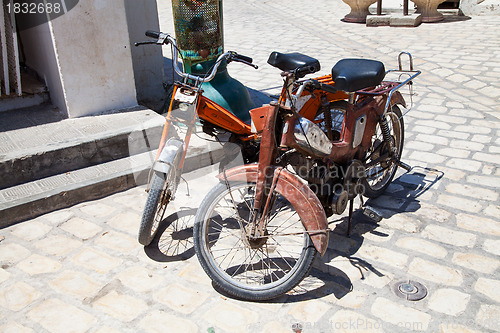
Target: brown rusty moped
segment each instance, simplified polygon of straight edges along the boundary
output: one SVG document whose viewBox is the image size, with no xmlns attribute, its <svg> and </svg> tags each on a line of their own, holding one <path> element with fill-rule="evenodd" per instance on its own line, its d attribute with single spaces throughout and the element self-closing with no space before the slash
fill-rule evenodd
<svg viewBox="0 0 500 333">
<path fill-rule="evenodd" d="M 349 203 L 349 227 L 351 221 L 354 198 L 359 195 L 373 198 L 382 194 L 392 181 L 398 167 L 409 170 L 410 166 L 400 161 L 404 139 L 404 123 L 400 107 L 406 108 L 405 100 L 399 90 L 406 85 L 412 94 L 412 81 L 421 72 L 414 69 L 410 53 L 401 53 L 399 57 L 399 69 L 387 71 L 380 61 L 361 59 L 342 59 L 333 67 L 330 79 L 335 84 L 325 84 L 316 79 L 297 80 L 297 73 L 308 72 L 308 63 L 297 66 L 292 54 L 280 60 L 287 64 L 278 67 L 283 70 L 284 84 L 280 99 L 269 106 L 261 131 L 261 143 L 258 163 L 245 165 L 226 170 L 219 175 L 220 182 L 206 197 L 197 212 L 194 229 L 195 250 L 202 266 L 213 281 L 230 295 L 249 300 L 263 300 L 273 298 L 290 291 L 307 275 L 317 253 L 324 254 L 327 248 L 329 233 L 327 216 L 344 213 Z M 301 107 L 309 98 L 318 98 L 323 101 L 313 117 L 305 118 L 301 112 Z M 345 100 L 332 102 L 320 95 L 340 93 L 347 95 Z M 402 57 L 408 55 L 408 71 L 402 68 Z M 384 80 L 391 75 L 397 75 L 394 80 Z M 271 56 L 269 63 L 274 64 L 276 59 Z"/>
<path fill-rule="evenodd" d="M 147 31 L 145 35 L 154 39 L 136 43 L 136 46 L 149 44 L 160 45 L 171 45 L 173 68 L 183 81 L 175 83 L 158 152 L 150 173 L 151 179 L 148 188 L 148 195 L 143 212 L 138 234 L 139 243 L 149 245 L 155 236 L 164 217 L 169 203 L 174 200 L 192 134 L 196 134 L 199 122 L 204 132 L 224 144 L 224 149 L 227 153 L 220 165 L 228 165 L 239 152 L 247 163 L 258 160 L 260 134 L 254 129 L 262 125 L 267 107 L 258 107 L 249 111 L 255 124 L 249 122 L 248 112 L 240 112 L 239 117 L 207 97 L 204 93 L 202 84 L 214 79 L 220 65 L 224 63 L 237 62 L 257 68 L 253 63 L 252 58 L 229 51 L 220 55 L 207 75 L 187 73 L 178 68 L 178 48 L 175 38 L 166 33 Z M 275 51 L 272 55 L 272 65 L 282 69 L 293 67 L 301 68 L 294 74 L 295 80 L 307 74 L 318 71 L 320 66 L 317 60 L 301 54 L 282 54 Z M 300 115 L 312 120 L 321 106 L 320 98 L 329 101 L 342 100 L 347 96 L 338 90 L 333 93 L 323 93 L 319 96 L 313 96 L 313 91 L 304 93 L 300 100 Z M 331 76 L 315 78 L 317 82 L 324 86 L 332 85 Z M 230 133 L 229 142 L 223 137 Z"/>
</svg>

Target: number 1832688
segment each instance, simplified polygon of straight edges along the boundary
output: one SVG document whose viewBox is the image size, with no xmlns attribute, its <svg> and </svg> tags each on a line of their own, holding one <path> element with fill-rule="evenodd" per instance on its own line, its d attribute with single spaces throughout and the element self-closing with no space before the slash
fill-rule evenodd
<svg viewBox="0 0 500 333">
<path fill-rule="evenodd" d="M 21 14 L 53 14 L 51 13 L 59 14 L 63 9 L 61 3 L 57 2 L 55 3 L 42 1 L 38 3 L 34 2 L 9 3 L 6 5 L 8 13 Z"/>
</svg>

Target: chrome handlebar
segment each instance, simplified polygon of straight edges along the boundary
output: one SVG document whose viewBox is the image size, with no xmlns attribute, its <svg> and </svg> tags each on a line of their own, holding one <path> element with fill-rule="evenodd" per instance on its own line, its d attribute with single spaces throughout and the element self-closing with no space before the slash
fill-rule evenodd
<svg viewBox="0 0 500 333">
<path fill-rule="evenodd" d="M 214 78 L 221 63 L 225 59 L 241 62 L 251 66 L 257 69 L 258 67 L 252 64 L 252 59 L 238 54 L 234 52 L 225 52 L 218 57 L 211 71 L 208 75 L 195 75 L 185 72 L 178 67 L 178 56 L 179 50 L 175 38 L 170 35 L 165 33 L 147 30 L 146 32 L 146 36 L 157 39 L 156 41 L 150 40 L 152 41 L 139 42 L 135 43 L 135 46 L 150 44 L 164 45 L 169 44 L 171 45 L 171 50 L 173 61 L 173 68 L 177 74 L 185 79 L 192 80 L 199 84 L 210 81 Z"/>
</svg>

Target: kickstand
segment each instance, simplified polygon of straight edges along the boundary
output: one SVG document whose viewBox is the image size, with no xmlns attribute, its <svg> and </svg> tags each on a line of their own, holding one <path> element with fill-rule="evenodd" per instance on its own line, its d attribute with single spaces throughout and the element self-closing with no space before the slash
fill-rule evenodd
<svg viewBox="0 0 500 333">
<path fill-rule="evenodd" d="M 350 198 L 349 207 L 348 223 L 347 230 L 347 237 L 350 237 L 351 232 L 352 218 L 354 202 L 354 198 L 352 198 L 351 200 Z"/>
<path fill-rule="evenodd" d="M 180 179 L 182 179 L 186 184 L 187 193 L 186 196 L 190 196 L 189 185 L 185 178 L 181 176 Z"/>
</svg>

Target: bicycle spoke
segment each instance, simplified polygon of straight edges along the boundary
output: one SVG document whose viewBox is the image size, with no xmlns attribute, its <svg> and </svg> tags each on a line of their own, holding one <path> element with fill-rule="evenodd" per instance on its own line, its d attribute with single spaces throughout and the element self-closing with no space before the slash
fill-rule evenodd
<svg viewBox="0 0 500 333">
<path fill-rule="evenodd" d="M 266 219 L 265 232 L 261 238 L 247 238 L 247 231 L 240 227 L 246 227 L 253 213 L 254 193 L 254 188 L 243 185 L 232 185 L 230 191 L 226 188 L 206 215 L 211 217 L 206 219 L 204 229 L 206 254 L 210 257 L 218 276 L 229 283 L 234 283 L 247 286 L 251 289 L 265 290 L 267 285 L 278 285 L 288 280 L 290 274 L 297 274 L 295 267 L 300 262 L 300 258 L 304 255 L 304 245 L 309 236 L 304 232 L 304 228 L 296 211 L 286 199 L 278 193 L 270 194 L 276 197 L 271 201 L 270 213 Z M 237 221 L 240 216 L 241 220 Z"/>
<path fill-rule="evenodd" d="M 241 247 L 236 246 L 239 242 L 241 242 L 241 240 L 237 240 L 239 241 L 235 244 L 236 245 L 232 247 L 231 248 L 229 252 L 225 255 L 222 255 L 218 257 L 214 257 L 214 259 L 218 259 L 219 258 L 224 257 L 221 262 L 220 260 L 219 262 L 221 265 L 229 255 L 234 250 L 240 248 L 245 248 L 245 246 L 241 246 Z"/>
</svg>

